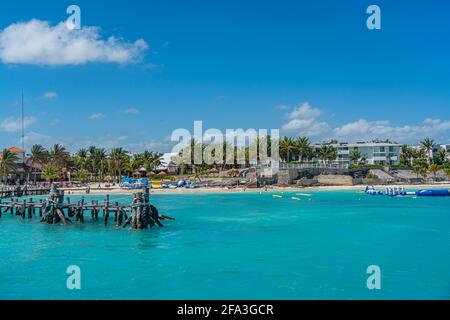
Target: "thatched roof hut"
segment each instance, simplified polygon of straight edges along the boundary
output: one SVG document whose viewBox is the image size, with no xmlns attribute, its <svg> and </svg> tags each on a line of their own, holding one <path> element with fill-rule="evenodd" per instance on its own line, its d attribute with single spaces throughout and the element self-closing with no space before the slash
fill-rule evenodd
<svg viewBox="0 0 450 320">
<path fill-rule="evenodd" d="M 239 174 L 240 170 L 238 169 L 233 168 L 233 169 L 228 170 L 227 173 L 230 177 L 235 177 Z"/>
</svg>

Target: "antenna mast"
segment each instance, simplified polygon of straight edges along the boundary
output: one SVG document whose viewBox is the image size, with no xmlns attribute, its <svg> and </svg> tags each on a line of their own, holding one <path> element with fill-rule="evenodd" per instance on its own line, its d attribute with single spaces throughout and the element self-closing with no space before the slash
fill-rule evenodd
<svg viewBox="0 0 450 320">
<path fill-rule="evenodd" d="M 22 89 L 22 104 L 21 113 L 22 113 L 21 117 L 22 125 L 22 134 L 21 138 L 22 142 L 22 149 L 25 150 L 25 140 L 24 142 L 25 134 L 25 124 L 24 107 L 24 93 Z"/>
</svg>

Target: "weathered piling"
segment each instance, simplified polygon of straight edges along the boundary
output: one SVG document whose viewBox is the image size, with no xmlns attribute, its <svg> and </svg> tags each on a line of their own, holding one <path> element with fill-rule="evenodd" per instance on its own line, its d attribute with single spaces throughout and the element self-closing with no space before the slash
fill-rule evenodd
<svg viewBox="0 0 450 320">
<path fill-rule="evenodd" d="M 130 226 L 134 229 L 143 229 L 152 228 L 156 225 L 163 227 L 161 220 L 175 220 L 175 219 L 164 215 L 160 215 L 156 207 L 150 204 L 150 193 L 147 187 L 141 192 L 136 193 L 132 195 L 132 202 L 130 206 L 118 204 L 120 202 L 111 203 L 109 195 L 105 197 L 103 204 L 96 200 L 88 204 L 84 198 L 73 204 L 69 196 L 64 203 L 64 192 L 57 189 L 55 185 L 52 185 L 48 198 L 37 202 L 32 199 L 26 200 L 12 199 L 8 202 L 3 202 L 0 198 L 0 219 L 3 213 L 9 212 L 13 215 L 19 216 L 23 219 L 32 219 L 36 214 L 37 209 L 42 223 L 53 224 L 62 224 L 67 225 L 72 222 L 73 217 L 77 223 L 85 223 L 85 212 L 90 212 L 92 221 L 99 221 L 99 212 L 103 212 L 103 219 L 105 227 L 108 225 L 109 215 L 114 213 L 114 222 L 117 227 L 123 228 Z"/>
<path fill-rule="evenodd" d="M 61 221 L 64 225 L 68 225 L 68 219 L 65 217 L 63 209 L 64 193 L 65 192 L 57 190 L 56 186 L 53 185 L 48 199 L 43 202 L 43 215 L 41 221 L 49 224 L 59 224 Z"/>
</svg>

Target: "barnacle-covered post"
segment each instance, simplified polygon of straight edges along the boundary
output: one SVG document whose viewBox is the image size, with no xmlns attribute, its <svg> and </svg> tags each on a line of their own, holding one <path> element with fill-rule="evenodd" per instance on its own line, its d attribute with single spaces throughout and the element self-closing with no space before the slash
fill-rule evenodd
<svg viewBox="0 0 450 320">
<path fill-rule="evenodd" d="M 145 187 L 142 192 L 137 193 L 133 194 L 133 199 L 131 207 L 131 218 L 127 219 L 123 226 L 125 227 L 131 223 L 132 229 L 143 229 L 152 228 L 156 224 L 162 227 L 163 226 L 160 220 L 164 217 L 161 217 L 155 207 L 150 204 L 150 191 L 148 187 Z"/>
<path fill-rule="evenodd" d="M 65 216 L 63 210 L 64 192 L 57 189 L 55 184 L 52 184 L 51 190 L 49 196 L 43 203 L 43 211 L 42 218 L 41 222 L 44 222 L 48 224 L 57 224 L 63 222 L 66 226 L 68 221 Z"/>
</svg>

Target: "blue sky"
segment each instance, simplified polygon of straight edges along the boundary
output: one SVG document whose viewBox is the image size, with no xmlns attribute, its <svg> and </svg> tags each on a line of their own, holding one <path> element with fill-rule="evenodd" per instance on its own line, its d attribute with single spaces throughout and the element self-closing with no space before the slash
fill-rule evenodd
<svg viewBox="0 0 450 320">
<path fill-rule="evenodd" d="M 27 132 L 26 144 L 40 143 L 47 145 L 63 143 L 71 150 L 95 144 L 109 148 L 120 145 L 132 151 L 149 149 L 167 152 L 172 144 L 167 139 L 175 128 L 193 129 L 193 120 L 203 120 L 205 128 L 231 129 L 238 128 L 281 128 L 284 135 L 308 135 L 313 142 L 335 137 L 342 142 L 390 137 L 397 141 L 414 143 L 428 135 L 443 143 L 450 143 L 450 3 L 442 1 L 292 1 L 137 1 L 2 1 L 0 16 L 0 147 L 21 144 L 17 119 L 20 115 L 20 94 L 23 87 L 26 97 Z M 58 24 L 67 20 L 66 7 L 75 3 L 81 8 L 84 39 L 58 28 Z M 366 9 L 373 3 L 381 7 L 382 30 L 368 30 Z M 81 43 L 76 53 L 56 36 L 61 34 Z M 117 40 L 113 43 L 107 41 L 112 36 Z M 89 49 L 92 44 L 98 51 Z"/>
</svg>

